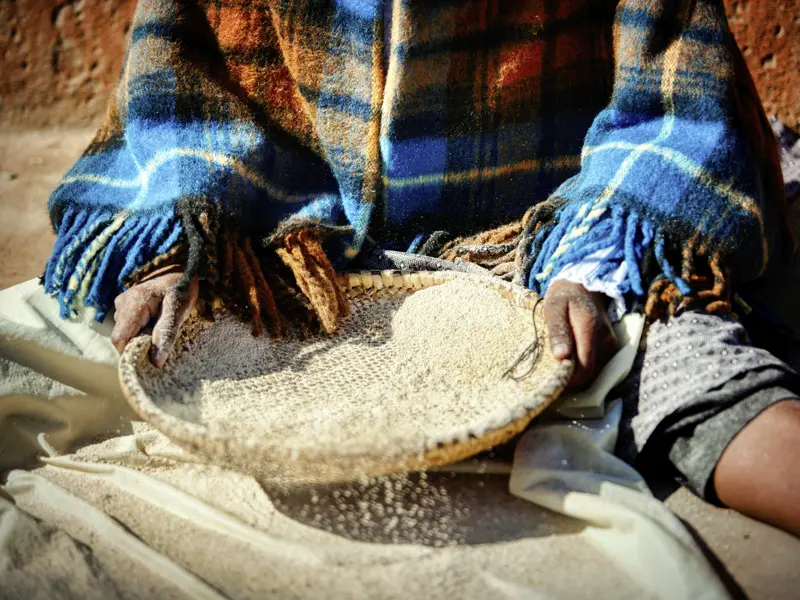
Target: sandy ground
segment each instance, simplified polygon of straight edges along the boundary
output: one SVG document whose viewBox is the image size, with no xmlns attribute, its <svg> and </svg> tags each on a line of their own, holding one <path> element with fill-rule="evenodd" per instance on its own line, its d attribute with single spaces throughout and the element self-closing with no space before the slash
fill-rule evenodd
<svg viewBox="0 0 800 600">
<path fill-rule="evenodd" d="M 0 289 L 37 276 L 42 272 L 54 238 L 46 212 L 47 199 L 50 192 L 90 140 L 93 130 L 73 130 L 14 133 L 0 132 L 0 258 Z M 667 491 L 662 494 L 667 504 L 693 529 L 724 577 L 738 596 L 759 600 L 800 598 L 800 540 L 730 511 L 715 508 L 704 503 L 685 490 Z M 793 281 L 782 279 L 774 283 L 769 295 L 773 297 L 777 294 L 785 311 L 795 317 L 800 296 L 800 275 Z"/>
<path fill-rule="evenodd" d="M 0 289 L 16 284 L 41 274 L 55 237 L 50 226 L 46 208 L 49 195 L 57 183 L 88 144 L 94 132 L 85 130 L 11 133 L 0 132 Z"/>
</svg>

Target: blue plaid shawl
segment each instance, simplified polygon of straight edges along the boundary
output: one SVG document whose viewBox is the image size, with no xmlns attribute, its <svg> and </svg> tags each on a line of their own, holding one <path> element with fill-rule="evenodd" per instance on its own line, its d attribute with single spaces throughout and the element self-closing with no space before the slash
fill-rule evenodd
<svg viewBox="0 0 800 600">
<path fill-rule="evenodd" d="M 58 297 L 65 317 L 83 305 L 96 307 L 101 319 L 117 294 L 150 268 L 168 259 L 185 262 L 188 270 L 224 287 L 232 276 L 246 286 L 290 284 L 290 275 L 270 280 L 276 251 L 295 272 L 328 273 L 328 267 L 301 248 L 302 231 L 318 231 L 323 224 L 342 226 L 324 245 L 337 268 L 357 256 L 368 235 L 387 249 L 417 248 L 437 230 L 464 237 L 527 217 L 516 241 L 522 281 L 543 293 L 558 270 L 601 249 L 609 251 L 600 278 L 624 262 L 628 267 L 623 292 L 644 298 L 649 290 L 673 299 L 703 295 L 724 301 L 735 283 L 756 279 L 786 246 L 783 193 L 775 144 L 743 61 L 729 31 L 721 0 L 519 0 L 393 1 L 390 30 L 381 0 L 214 1 L 141 0 L 133 23 L 121 81 L 96 139 L 52 194 L 49 207 L 58 237 L 43 279 L 47 292 Z M 311 298 L 313 289 L 298 279 L 299 287 Z"/>
</svg>

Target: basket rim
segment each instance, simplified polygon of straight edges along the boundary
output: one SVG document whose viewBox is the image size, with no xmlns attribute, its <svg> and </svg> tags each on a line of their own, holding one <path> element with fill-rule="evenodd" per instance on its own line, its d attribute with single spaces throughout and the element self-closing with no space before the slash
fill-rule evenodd
<svg viewBox="0 0 800 600">
<path fill-rule="evenodd" d="M 245 438 L 210 430 L 207 426 L 180 419 L 162 410 L 145 391 L 138 375 L 140 366 L 147 361 L 151 340 L 149 335 L 141 335 L 132 340 L 124 350 L 119 362 L 118 374 L 123 393 L 128 403 L 142 419 L 160 431 L 172 441 L 204 454 L 204 447 L 238 447 L 245 450 L 259 449 L 306 460 L 322 461 L 336 459 L 356 458 L 390 460 L 410 456 L 404 448 L 394 456 L 383 451 L 372 456 L 360 449 L 356 453 L 344 451 L 332 454 L 330 448 L 294 448 L 264 440 Z M 394 270 L 346 272 L 337 275 L 337 282 L 344 290 L 378 290 L 387 288 L 420 290 L 458 279 L 465 280 L 493 289 L 514 300 L 523 308 L 540 312 L 541 306 L 537 307 L 538 295 L 530 290 L 492 276 L 484 276 L 454 271 L 423 271 L 411 272 Z M 512 430 L 518 432 L 543 411 L 564 391 L 572 373 L 573 365 L 571 360 L 558 360 L 554 358 L 551 362 L 560 368 L 543 372 L 545 378 L 539 389 L 557 389 L 546 402 L 538 401 L 531 406 L 530 397 L 522 398 L 498 427 L 488 425 L 478 434 L 466 431 L 456 439 L 428 439 L 424 448 L 419 449 L 417 459 L 424 463 L 426 455 L 444 452 L 466 442 L 479 447 L 473 454 L 488 448 L 481 447 L 480 441 L 499 436 L 502 432 Z M 545 343 L 543 351 L 549 353 L 549 345 Z"/>
</svg>

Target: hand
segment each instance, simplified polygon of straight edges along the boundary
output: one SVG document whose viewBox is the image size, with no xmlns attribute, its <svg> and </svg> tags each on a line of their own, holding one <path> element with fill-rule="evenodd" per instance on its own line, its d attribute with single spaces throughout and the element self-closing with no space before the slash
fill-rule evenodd
<svg viewBox="0 0 800 600">
<path fill-rule="evenodd" d="M 158 316 L 152 335 L 152 346 L 150 352 L 150 359 L 153 365 L 159 368 L 163 367 L 183 323 L 189 315 L 197 300 L 199 285 L 197 278 L 193 279 L 185 299 L 180 300 L 173 286 L 184 275 L 178 271 L 157 276 L 133 286 L 115 298 L 115 324 L 110 340 L 121 354 L 129 341 L 141 331 L 154 317 Z"/>
<path fill-rule="evenodd" d="M 543 314 L 547 325 L 552 354 L 558 359 L 574 358 L 574 370 L 570 387 L 581 386 L 591 382 L 619 348 L 619 344 L 611 326 L 606 309 L 607 297 L 600 292 L 588 292 L 582 285 L 560 280 L 552 284 L 545 295 Z"/>
</svg>

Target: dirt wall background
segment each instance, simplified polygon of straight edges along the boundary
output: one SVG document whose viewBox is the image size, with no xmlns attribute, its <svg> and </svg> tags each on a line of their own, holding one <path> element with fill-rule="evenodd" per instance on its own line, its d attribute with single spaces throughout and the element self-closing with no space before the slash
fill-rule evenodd
<svg viewBox="0 0 800 600">
<path fill-rule="evenodd" d="M 120 71 L 127 36 L 136 0 L 0 0 L 0 127 L 17 129 L 56 126 L 79 126 L 93 123 L 103 114 L 107 97 L 113 89 Z"/>
<path fill-rule="evenodd" d="M 10 129 L 87 125 L 96 121 L 103 112 L 106 98 L 112 90 L 119 72 L 135 0 L 0 0 L 0 127 Z M 794 129 L 800 127 L 800 0 L 726 0 L 725 4 L 733 31 L 749 65 L 768 113 L 777 115 Z"/>
<path fill-rule="evenodd" d="M 771 115 L 775 114 L 785 123 L 796 130 L 800 127 L 800 0 L 742 0 L 736 1 L 726 0 L 725 4 L 731 28 L 747 62 L 757 86 L 766 111 Z"/>
</svg>

